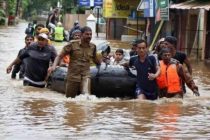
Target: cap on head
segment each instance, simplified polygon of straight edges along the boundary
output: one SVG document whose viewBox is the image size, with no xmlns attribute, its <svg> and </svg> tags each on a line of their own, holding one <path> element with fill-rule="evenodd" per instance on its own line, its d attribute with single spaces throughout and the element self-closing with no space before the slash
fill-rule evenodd
<svg viewBox="0 0 210 140">
<path fill-rule="evenodd" d="M 44 33 L 41 33 L 37 36 L 43 38 L 47 40 L 48 40 L 48 36 Z"/>
<path fill-rule="evenodd" d="M 58 21 L 57 26 L 61 27 L 63 25 L 61 24 L 63 23 L 59 22 Z"/>
<path fill-rule="evenodd" d="M 167 36 L 164 41 L 166 41 L 175 46 L 176 48 L 177 42 L 177 38 L 172 36 Z"/>
</svg>

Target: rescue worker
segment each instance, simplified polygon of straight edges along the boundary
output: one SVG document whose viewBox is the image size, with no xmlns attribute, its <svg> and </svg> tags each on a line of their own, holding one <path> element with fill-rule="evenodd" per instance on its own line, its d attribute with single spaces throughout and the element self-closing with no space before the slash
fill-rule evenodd
<svg viewBox="0 0 210 140">
<path fill-rule="evenodd" d="M 57 56 L 53 65 L 49 70 L 49 73 L 55 70 L 55 69 L 59 62 L 66 54 L 70 54 L 70 62 L 68 68 L 68 72 L 66 88 L 66 97 L 74 97 L 80 93 L 85 94 L 90 94 L 90 68 L 91 58 L 96 65 L 100 65 L 100 61 L 97 59 L 96 54 L 96 46 L 92 43 L 90 43 L 92 36 L 92 31 L 90 27 L 86 26 L 81 29 L 81 40 L 74 40 L 72 41 L 68 44 L 63 47 L 63 49 L 59 55 Z"/>
<path fill-rule="evenodd" d="M 20 72 L 19 73 L 19 79 L 25 78 L 24 77 L 24 70 L 25 72 L 24 67 L 24 61 L 18 64 L 14 65 L 14 67 L 12 71 L 11 78 L 14 79 L 16 78 L 16 73 Z M 19 50 L 18 56 L 22 55 L 26 50 L 27 48 L 28 50 L 29 45 L 34 41 L 34 37 L 31 35 L 27 35 L 25 38 L 25 47 L 23 49 Z"/>
<path fill-rule="evenodd" d="M 38 35 L 38 42 L 31 44 L 25 52 L 19 56 L 7 67 L 6 72 L 9 73 L 11 72 L 12 68 L 14 65 L 19 63 L 24 60 L 25 73 L 23 83 L 24 86 L 31 86 L 38 87 L 42 88 L 45 87 L 46 81 L 45 83 L 46 76 L 47 78 L 47 73 L 49 66 L 50 61 L 54 61 L 56 54 L 52 51 L 51 50 L 49 45 L 48 44 L 48 36 L 45 34 L 43 33 Z"/>
<path fill-rule="evenodd" d="M 167 36 L 164 41 L 164 46 L 162 47 L 170 48 L 172 54 L 172 58 L 173 58 L 179 61 L 182 65 L 185 64 L 187 68 L 189 73 L 192 75 L 192 68 L 189 60 L 187 56 L 184 52 L 177 51 L 177 41 L 176 37 L 171 36 Z M 183 90 L 185 94 L 186 92 L 186 88 L 184 82 L 183 83 Z"/>
<path fill-rule="evenodd" d="M 176 60 L 172 58 L 171 50 L 168 48 L 163 48 L 161 51 L 162 60 L 160 62 L 160 67 L 161 71 L 159 76 L 156 79 L 158 85 L 159 91 L 159 97 L 165 97 L 169 98 L 174 97 L 183 98 L 183 92 L 184 94 L 182 87 L 182 81 L 184 81 L 187 85 L 193 92 L 196 96 L 199 96 L 198 87 L 196 86 L 189 73 L 183 69 L 182 65 Z"/>
<path fill-rule="evenodd" d="M 144 40 L 137 40 L 137 45 L 136 50 L 138 55 L 130 58 L 129 66 L 133 67 L 134 66 L 136 68 L 137 74 L 136 96 L 136 97 L 141 100 L 147 99 L 150 100 L 154 100 L 158 98 L 157 85 L 155 79 L 159 76 L 160 72 L 160 69 L 158 64 L 157 66 L 156 58 L 152 55 L 149 56 L 148 53 L 148 46 L 146 41 Z"/>
<path fill-rule="evenodd" d="M 62 26 L 62 23 L 60 22 L 58 22 L 56 27 L 55 28 L 54 35 L 54 39 L 55 41 L 62 42 L 64 39 L 65 34 L 64 29 Z"/>
<path fill-rule="evenodd" d="M 59 66 L 61 66 L 68 67 L 68 66 L 70 62 L 70 58 L 68 54 L 64 56 L 63 59 L 61 59 L 60 63 L 59 61 Z M 75 40 L 79 40 L 81 37 L 81 31 L 80 30 L 76 30 L 72 33 L 73 35 L 73 39 Z"/>
</svg>

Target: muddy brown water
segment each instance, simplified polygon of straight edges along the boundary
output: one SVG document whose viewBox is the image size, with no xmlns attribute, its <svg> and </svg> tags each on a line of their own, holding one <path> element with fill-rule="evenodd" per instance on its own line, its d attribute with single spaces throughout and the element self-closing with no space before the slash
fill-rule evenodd
<svg viewBox="0 0 210 140">
<path fill-rule="evenodd" d="M 24 46 L 24 31 L 27 25 L 26 23 L 21 23 L 14 27 L 0 28 L 0 131 L 0 139 L 11 140 L 20 140 L 29 139 L 33 140 L 42 139 L 71 139 L 106 140 L 118 140 L 161 139 L 171 140 L 178 139 L 210 139 L 210 64 L 202 62 L 192 62 L 193 66 L 193 76 L 197 85 L 198 85 L 201 96 L 197 97 L 193 96 L 191 91 L 187 89 L 187 96 L 183 99 L 163 99 L 155 101 L 122 100 L 109 98 L 98 98 L 91 96 L 87 101 L 87 96 L 81 95 L 73 99 L 66 99 L 64 95 L 48 89 L 39 89 L 31 87 L 23 87 L 21 80 L 11 80 L 9 75 L 6 74 L 6 68 L 17 55 L 18 51 Z M 113 47 L 120 47 L 125 44 L 117 41 L 109 41 Z M 58 49 L 64 44 L 55 44 Z"/>
</svg>

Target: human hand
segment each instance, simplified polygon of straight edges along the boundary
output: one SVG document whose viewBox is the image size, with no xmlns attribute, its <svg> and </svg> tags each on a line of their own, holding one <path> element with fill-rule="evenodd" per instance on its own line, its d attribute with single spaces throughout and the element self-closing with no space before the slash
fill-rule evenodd
<svg viewBox="0 0 210 140">
<path fill-rule="evenodd" d="M 148 73 L 148 79 L 150 80 L 154 80 L 156 77 L 156 75 L 152 73 Z"/>
<path fill-rule="evenodd" d="M 198 90 L 194 90 L 193 93 L 195 96 L 200 96 L 200 92 L 199 94 Z"/>
<path fill-rule="evenodd" d="M 51 74 L 56 68 L 52 66 L 48 68 L 48 74 Z"/>
<path fill-rule="evenodd" d="M 6 70 L 7 74 L 9 74 L 11 72 L 12 68 L 12 66 L 8 66 Z"/>
</svg>

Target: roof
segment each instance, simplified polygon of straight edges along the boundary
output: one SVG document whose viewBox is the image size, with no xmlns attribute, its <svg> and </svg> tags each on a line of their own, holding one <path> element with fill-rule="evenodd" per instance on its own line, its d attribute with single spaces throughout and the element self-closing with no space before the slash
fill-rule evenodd
<svg viewBox="0 0 210 140">
<path fill-rule="evenodd" d="M 189 1 L 188 1 L 176 4 L 172 4 L 170 5 L 170 9 L 181 9 L 185 10 L 184 9 L 188 10 L 193 9 L 204 9 L 209 11 L 210 9 L 210 1 L 198 1 L 200 2 L 193 0 Z"/>
</svg>

